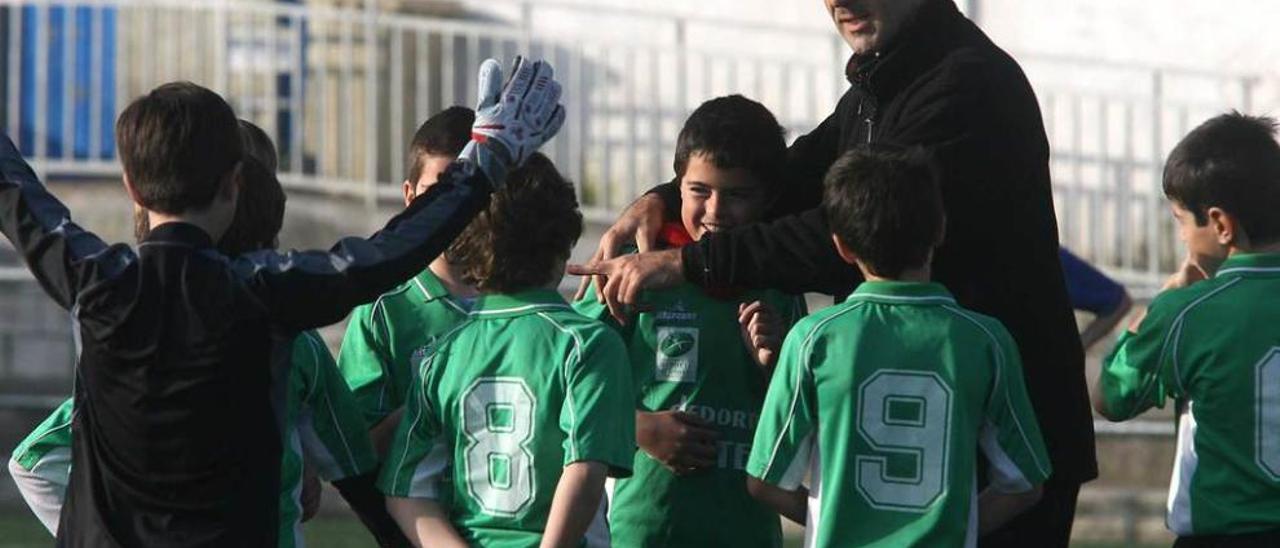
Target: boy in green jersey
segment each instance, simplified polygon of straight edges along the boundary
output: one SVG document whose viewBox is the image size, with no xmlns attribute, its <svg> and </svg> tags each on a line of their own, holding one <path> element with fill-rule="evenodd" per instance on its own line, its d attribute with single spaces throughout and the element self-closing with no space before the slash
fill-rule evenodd
<svg viewBox="0 0 1280 548">
<path fill-rule="evenodd" d="M 1010 335 L 997 320 L 960 308 L 945 288 L 930 281 L 930 257 L 944 235 L 944 214 L 936 177 L 921 152 L 881 147 L 849 151 L 834 164 L 826 177 L 823 207 L 839 255 L 862 272 L 866 279 L 844 303 L 813 314 L 797 324 L 786 339 L 761 415 L 747 468 L 751 493 L 797 523 L 806 523 L 806 546 L 975 546 L 978 537 L 1034 504 L 1050 471 L 1049 460 L 1024 385 L 1019 354 Z M 987 458 L 989 487 L 978 493 L 978 452 Z M 800 486 L 808 472 L 808 489 Z"/>
<path fill-rule="evenodd" d="M 374 471 L 377 463 L 367 435 L 365 423 L 326 346 L 317 334 L 308 330 L 294 340 L 287 398 L 285 438 L 281 471 L 279 547 L 302 546 L 301 523 L 314 512 L 318 499 L 318 485 L 308 490 L 304 461 L 325 481 L 338 483 L 346 496 L 352 487 L 341 482 Z M 274 146 L 260 128 L 241 120 L 241 131 L 246 151 L 240 198 L 232 224 L 219 242 L 218 251 L 231 256 L 276 246 L 277 236 L 282 225 L 286 196 L 274 175 L 276 154 Z M 14 450 L 9 467 L 23 497 L 51 534 L 56 532 L 69 478 L 73 400 L 67 399 Z M 149 229 L 144 217 L 135 220 L 140 241 Z"/>
<path fill-rule="evenodd" d="M 403 418 L 379 479 L 392 514 L 412 542 L 437 546 L 574 546 L 607 542 L 601 503 L 605 477 L 629 474 L 635 440 L 630 373 L 622 362 L 625 350 L 617 334 L 601 323 L 578 315 L 555 291 L 571 249 L 583 227 L 572 187 L 545 157 L 534 154 L 526 166 L 511 173 L 490 204 L 454 243 L 455 256 L 465 275 L 481 292 L 468 320 L 429 349 L 413 379 Z M 451 480 L 451 487 L 442 487 L 443 475 Z"/>
<path fill-rule="evenodd" d="M 746 490 L 744 469 L 761 404 L 784 332 L 805 313 L 802 299 L 774 291 L 741 292 L 728 289 L 706 292 L 689 283 L 675 288 L 645 293 L 645 309 L 623 326 L 613 322 L 606 307 L 590 296 L 574 304 L 586 316 L 602 319 L 618 328 L 627 344 L 636 394 L 637 452 L 634 459 L 634 476 L 614 483 L 609 510 L 610 533 L 615 546 L 779 546 L 782 539 L 776 512 L 753 499 Z M 703 235 L 760 221 L 776 193 L 787 157 L 783 131 L 772 114 L 760 103 L 736 95 L 708 100 L 690 115 L 678 137 L 674 165 L 682 193 L 681 220 L 662 227 L 663 244 L 674 248 L 700 239 Z"/>
<path fill-rule="evenodd" d="M 430 344 L 465 320 L 469 303 L 476 295 L 475 288 L 461 279 L 460 273 L 450 262 L 451 250 L 447 250 L 414 278 L 381 296 L 372 303 L 359 306 L 351 314 L 338 359 L 338 366 L 356 396 L 366 420 L 370 425 L 374 445 L 380 455 L 384 455 L 398 424 L 412 373 Z M 402 186 L 406 206 L 436 183 L 439 176 L 457 157 L 470 138 L 475 115 L 471 109 L 455 106 L 434 115 L 419 127 L 409 147 L 408 175 Z"/>
<path fill-rule="evenodd" d="M 1234 113 L 1217 117 L 1196 128 L 1175 147 L 1166 164 L 1162 182 L 1189 257 L 1152 302 L 1144 317 L 1137 318 L 1105 361 L 1093 394 L 1096 411 L 1112 420 L 1126 420 L 1173 398 L 1180 408 L 1177 451 L 1168 501 L 1167 526 L 1180 537 L 1174 546 L 1280 546 L 1280 328 L 1280 153 L 1273 120 Z"/>
</svg>

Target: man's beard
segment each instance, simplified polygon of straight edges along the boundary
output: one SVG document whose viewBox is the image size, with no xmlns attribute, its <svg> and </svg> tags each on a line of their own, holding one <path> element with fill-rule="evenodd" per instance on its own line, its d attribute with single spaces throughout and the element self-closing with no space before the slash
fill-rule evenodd
<svg viewBox="0 0 1280 548">
<path fill-rule="evenodd" d="M 150 230 L 148 212 L 144 209 L 139 207 L 135 207 L 134 212 L 134 232 L 137 243 L 141 243 L 149 234 Z"/>
</svg>

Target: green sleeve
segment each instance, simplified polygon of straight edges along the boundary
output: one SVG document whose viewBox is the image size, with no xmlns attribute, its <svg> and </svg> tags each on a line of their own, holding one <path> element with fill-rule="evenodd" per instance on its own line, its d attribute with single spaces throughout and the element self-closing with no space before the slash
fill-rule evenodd
<svg viewBox="0 0 1280 548">
<path fill-rule="evenodd" d="M 630 475 L 635 452 L 635 410 L 630 365 L 627 360 L 627 353 L 619 335 L 602 327 L 594 327 L 575 334 L 575 346 L 563 372 L 566 396 L 561 407 L 559 421 L 561 429 L 567 435 L 564 443 L 565 465 L 581 461 L 596 461 L 610 466 L 610 476 L 625 477 Z"/>
<path fill-rule="evenodd" d="M 426 374 L 432 362 L 439 354 L 430 354 L 422 365 L 422 374 L 415 377 L 404 405 L 405 411 L 394 437 L 379 478 L 378 486 L 387 496 L 437 499 L 441 498 L 440 483 L 449 465 L 451 456 L 449 445 L 442 432 L 436 409 L 426 388 Z"/>
<path fill-rule="evenodd" d="M 1153 407 L 1162 407 L 1168 397 L 1177 395 L 1173 378 L 1173 344 L 1174 310 L 1170 310 L 1169 300 L 1157 297 L 1135 332 L 1126 332 L 1121 335 L 1116 346 L 1103 362 L 1097 386 L 1110 417 L 1117 420 L 1132 418 Z"/>
<path fill-rule="evenodd" d="M 979 445 L 989 464 L 990 481 L 993 488 L 1003 493 L 1022 493 L 1045 481 L 1051 473 L 1052 468 L 1034 410 L 1027 394 L 1020 355 L 1015 342 L 1002 325 L 993 320 L 987 326 L 997 343 L 993 351 L 996 368 L 985 412 L 986 417 L 980 433 Z"/>
<path fill-rule="evenodd" d="M 338 368 L 353 393 L 366 422 L 374 426 L 399 406 L 398 395 L 392 393 L 390 370 L 392 366 L 385 325 L 381 319 L 385 311 L 380 302 L 358 306 L 353 312 L 343 339 L 338 359 Z"/>
<path fill-rule="evenodd" d="M 320 477 L 330 482 L 370 472 L 377 467 L 377 461 L 368 432 L 369 428 L 359 409 L 354 396 L 344 381 L 323 341 L 313 332 L 304 332 L 295 344 L 294 367 L 302 370 L 306 385 L 298 427 L 304 453 L 309 461 L 317 466 Z"/>
<path fill-rule="evenodd" d="M 73 417 L 73 400 L 69 398 L 60 405 L 25 438 L 21 442 L 15 449 L 12 455 L 12 459 L 25 469 L 31 471 L 35 469 L 37 464 L 49 453 L 61 448 L 69 448 L 72 443 L 71 425 Z"/>
<path fill-rule="evenodd" d="M 617 332 L 626 340 L 630 340 L 636 321 L 631 321 L 625 326 L 620 325 L 609 312 L 607 305 L 599 302 L 595 295 L 595 284 L 593 280 L 588 285 L 587 290 L 582 298 L 576 301 L 571 305 L 580 315 L 600 321 Z"/>
<path fill-rule="evenodd" d="M 786 490 L 797 490 L 807 470 L 816 432 L 817 419 L 815 402 L 816 392 L 809 363 L 814 337 L 810 323 L 802 321 L 786 338 L 760 414 L 746 470 L 749 475 Z"/>
</svg>

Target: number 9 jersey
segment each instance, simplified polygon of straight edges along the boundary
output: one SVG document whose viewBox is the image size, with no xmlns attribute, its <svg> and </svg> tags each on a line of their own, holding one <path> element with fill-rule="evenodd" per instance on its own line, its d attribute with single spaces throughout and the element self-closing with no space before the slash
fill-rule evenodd
<svg viewBox="0 0 1280 548">
<path fill-rule="evenodd" d="M 390 496 L 434 499 L 448 510 L 451 523 L 470 544 L 487 546 L 536 546 L 541 538 L 563 468 L 575 462 L 592 461 L 606 464 L 612 477 L 630 476 L 635 446 L 634 393 L 625 349 L 620 337 L 603 323 L 580 316 L 553 290 L 538 290 L 509 295 L 487 294 L 476 302 L 469 319 L 427 352 L 412 383 L 404 414 L 378 485 Z M 586 536 L 588 540 L 608 538 L 602 511 Z"/>
<path fill-rule="evenodd" d="M 975 546 L 977 538 L 977 456 L 981 450 L 989 464 L 990 487 L 1007 494 L 1027 491 L 1050 476 L 1050 462 L 1024 385 L 1018 349 L 999 321 L 960 308 L 942 285 L 926 283 L 864 281 L 846 303 L 820 311 L 799 322 L 786 339 L 757 427 L 746 473 L 783 489 L 795 491 L 808 473 L 809 495 L 805 546 Z"/>
</svg>

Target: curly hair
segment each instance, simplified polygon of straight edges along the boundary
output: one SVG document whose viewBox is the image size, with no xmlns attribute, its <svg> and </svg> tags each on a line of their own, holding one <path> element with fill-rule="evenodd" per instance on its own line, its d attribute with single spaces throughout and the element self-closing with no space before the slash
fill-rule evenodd
<svg viewBox="0 0 1280 548">
<path fill-rule="evenodd" d="M 559 272 L 583 230 L 583 222 L 572 184 L 561 175 L 550 160 L 536 152 L 524 166 L 509 173 L 503 187 L 494 193 L 487 209 L 479 214 L 445 252 L 446 260 L 462 268 L 463 279 L 485 293 L 510 293 L 545 286 L 558 280 Z"/>
</svg>

